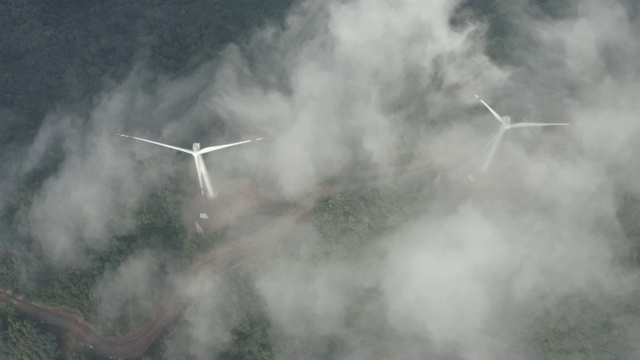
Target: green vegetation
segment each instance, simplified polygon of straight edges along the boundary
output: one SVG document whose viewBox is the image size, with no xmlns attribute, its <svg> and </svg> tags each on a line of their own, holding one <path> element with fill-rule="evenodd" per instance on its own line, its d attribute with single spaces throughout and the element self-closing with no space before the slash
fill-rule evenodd
<svg viewBox="0 0 640 360">
<path fill-rule="evenodd" d="M 219 357 L 222 360 L 241 360 L 245 359 L 268 360 L 273 358 L 269 335 L 269 330 L 270 324 L 265 318 L 246 317 L 232 330 L 232 341 L 228 347 L 222 351 Z"/>
<path fill-rule="evenodd" d="M 57 307 L 62 307 L 71 310 L 75 310 L 81 313 L 88 313 L 93 308 L 95 304 L 91 295 L 91 288 L 100 275 L 97 270 L 93 271 L 89 270 L 72 268 L 59 269 L 49 269 L 41 274 L 38 285 L 34 294 L 27 294 L 38 300 Z"/>
<path fill-rule="evenodd" d="M 18 274 L 16 270 L 16 263 L 12 253 L 7 251 L 0 251 L 0 283 L 1 288 L 8 289 L 16 289 L 19 287 L 19 283 Z"/>
<path fill-rule="evenodd" d="M 636 194 L 626 193 L 621 197 L 619 206 L 617 211 L 617 215 L 622 228 L 630 242 L 630 244 L 632 251 L 633 261 L 638 265 L 640 265 L 640 194 Z"/>
<path fill-rule="evenodd" d="M 573 295 L 565 298 L 552 310 L 548 311 L 537 319 L 535 326 L 537 327 L 533 341 L 534 349 L 537 359 L 549 360 L 572 359 L 587 360 L 596 359 L 607 360 L 632 358 L 631 350 L 624 332 L 624 323 L 614 320 L 639 315 L 628 307 L 622 306 L 618 301 L 612 300 L 601 302 L 595 302 L 581 295 Z M 640 299 L 636 297 L 630 301 L 636 302 Z"/>
<path fill-rule="evenodd" d="M 325 252 L 331 254 L 344 256 L 350 254 L 359 249 L 368 242 L 375 239 L 384 233 L 387 229 L 392 228 L 405 221 L 409 216 L 409 210 L 417 198 L 410 189 L 391 186 L 381 187 L 365 187 L 350 190 L 338 191 L 321 200 L 314 210 L 312 218 L 316 227 L 324 238 Z"/>
<path fill-rule="evenodd" d="M 58 359 L 59 351 L 55 335 L 50 331 L 42 328 L 32 321 L 24 318 L 19 315 L 11 308 L 4 307 L 0 313 L 0 358 L 5 359 L 54 360 Z"/>
<path fill-rule="evenodd" d="M 521 16 L 513 15 L 520 13 L 527 13 L 535 17 L 561 19 L 575 15 L 577 5 L 571 0 L 523 0 L 519 1 L 499 0 L 466 0 L 458 5 L 458 10 L 451 21 L 454 26 L 464 25 L 468 20 L 481 21 L 488 25 L 486 36 L 487 40 L 486 53 L 495 62 L 508 65 L 527 66 L 527 62 L 520 50 L 525 47 L 537 46 L 537 42 L 529 34 L 528 29 L 523 29 L 524 23 Z"/>
<path fill-rule="evenodd" d="M 197 0 L 170 2 L 159 0 L 146 0 L 134 1 L 118 0 L 110 1 L 92 0 L 77 2 L 32 0 L 28 1 L 8 1 L 0 3 L 0 22 L 3 30 L 0 34 L 0 89 L 0 108 L 10 108 L 28 116 L 17 119 L 5 129 L 14 134 L 26 132 L 31 135 L 37 128 L 39 118 L 53 107 L 62 103 L 71 104 L 88 100 L 87 96 L 103 89 L 109 79 L 117 81 L 123 79 L 136 61 L 143 61 L 155 72 L 171 75 L 188 73 L 210 59 L 229 42 L 242 40 L 254 27 L 269 21 L 278 22 L 291 0 L 262 1 L 258 0 Z"/>
<path fill-rule="evenodd" d="M 173 78 L 190 73 L 200 65 L 213 60 L 227 44 L 244 40 L 255 27 L 270 22 L 278 24 L 293 0 L 184 0 L 171 2 L 160 0 L 65 1 L 59 0 L 15 0 L 0 3 L 0 138 L 0 153 L 11 156 L 32 140 L 45 115 L 55 107 L 70 108 L 82 113 L 90 107 L 94 96 L 123 80 L 136 64 L 141 64 L 159 79 Z M 3 195 L 0 223 L 3 235 L 0 251 L 0 288 L 9 289 L 25 298 L 81 313 L 102 332 L 114 335 L 124 334 L 148 319 L 139 312 L 135 300 L 125 299 L 116 317 L 106 320 L 95 313 L 98 302 L 93 291 L 98 280 L 121 265 L 129 257 L 149 250 L 157 261 L 152 277 L 162 280 L 175 271 L 184 270 L 198 254 L 231 237 L 227 228 L 204 239 L 191 235 L 181 224 L 180 204 L 186 195 L 176 178 L 169 178 L 146 196 L 134 214 L 135 229 L 129 234 L 112 238 L 104 251 L 87 254 L 87 262 L 77 267 L 56 267 L 48 264 L 38 245 L 17 229 L 23 224 L 34 194 L 48 176 L 55 173 L 64 156 L 63 148 L 52 148 L 45 155 L 42 166 L 22 176 L 16 189 Z M 612 319 L 637 316 L 640 296 L 634 295 L 618 301 L 592 301 L 579 296 L 570 296 L 537 318 L 531 331 L 530 342 L 536 359 L 628 359 L 629 347 L 620 336 L 623 328 Z M 322 198 L 309 217 L 322 237 L 322 257 L 354 257 L 359 251 L 408 220 L 418 197 L 416 188 L 401 186 L 364 186 L 336 191 Z M 345 341 L 335 334 L 310 339 L 315 349 L 304 348 L 307 338 L 285 350 L 272 344 L 273 329 L 253 290 L 247 289 L 243 303 L 233 304 L 241 309 L 240 320 L 232 331 L 232 339 L 219 355 L 224 360 L 287 358 L 340 358 Z M 555 19 L 574 16 L 575 1 L 525 0 L 514 5 L 507 0 L 465 0 L 451 22 L 459 26 L 469 19 L 485 21 L 488 25 L 486 53 L 497 63 L 519 66 L 523 61 L 516 51 L 528 37 L 505 8 L 522 5 L 523 9 L 540 17 Z M 0 307 L 0 358 L 5 359 L 60 359 L 58 333 L 19 314 L 10 306 Z M 360 335 L 372 358 L 389 358 L 392 354 L 386 346 L 396 334 L 383 319 L 385 308 L 378 289 L 372 287 L 354 297 L 347 307 L 344 328 L 351 333 Z M 620 201 L 617 216 L 633 248 L 634 267 L 640 265 L 640 194 L 625 194 Z M 165 343 L 157 343 L 143 359 L 166 359 Z M 159 298 L 168 285 L 158 280 L 153 284 Z M 77 352 L 71 359 L 86 359 L 94 356 Z"/>
</svg>

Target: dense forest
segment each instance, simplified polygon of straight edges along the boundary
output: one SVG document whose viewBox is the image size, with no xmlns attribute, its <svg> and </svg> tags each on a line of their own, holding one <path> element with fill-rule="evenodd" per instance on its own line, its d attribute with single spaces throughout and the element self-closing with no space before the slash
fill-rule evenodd
<svg viewBox="0 0 640 360">
<path fill-rule="evenodd" d="M 3 90 L 0 94 L 0 147 L 3 154 L 12 154 L 32 141 L 46 114 L 58 107 L 83 111 L 91 106 L 93 96 L 124 79 L 136 64 L 159 76 L 173 78 L 189 73 L 206 62 L 215 60 L 216 54 L 231 42 L 242 42 L 258 27 L 267 23 L 280 24 L 292 1 L 200 1 L 172 2 L 147 0 L 141 1 L 79 1 L 11 1 L 0 4 L 0 14 L 3 30 L 0 36 L 0 85 Z M 216 236 L 211 236 L 209 242 L 191 238 L 179 222 L 180 215 L 173 205 L 184 193 L 172 179 L 146 199 L 138 211 L 137 229 L 134 234 L 113 239 L 108 249 L 92 258 L 88 266 L 61 269 L 47 264 L 37 244 L 24 238 L 16 239 L 12 223 L 17 211 L 30 202 L 33 191 L 59 164 L 60 154 L 52 153 L 48 166 L 26 175 L 25 182 L 14 194 L 2 194 L 4 203 L 2 248 L 0 252 L 0 287 L 33 300 L 85 314 L 89 321 L 100 322 L 103 333 L 117 335 L 140 325 L 146 319 L 135 313 L 136 308 L 125 308 L 116 319 L 91 319 L 96 303 L 91 291 L 97 280 L 107 271 L 114 270 L 128 255 L 147 249 L 157 249 L 173 262 L 181 256 L 185 263 L 196 254 L 210 247 Z M 82 345 L 74 346 L 75 341 L 67 334 L 33 321 L 8 306 L 3 306 L 0 321 L 0 352 L 2 359 L 78 359 L 93 358 Z M 255 318 L 249 318 L 236 330 L 240 340 L 223 353 L 226 358 L 247 358 L 251 351 L 269 353 L 264 334 L 266 321 Z M 151 350 L 148 358 L 162 358 L 162 346 Z M 25 274 L 31 280 L 28 284 L 20 279 Z M 27 274 L 21 273 L 21 266 L 27 266 Z"/>
<path fill-rule="evenodd" d="M 228 44 L 246 42 L 255 30 L 267 24 L 284 28 L 286 15 L 294 4 L 293 0 L 201 0 L 79 1 L 13 0 L 0 3 L 0 149 L 2 160 L 14 158 L 32 142 L 48 113 L 61 109 L 85 114 L 94 104 L 94 97 L 124 81 L 136 66 L 154 75 L 149 81 L 178 78 L 215 61 Z M 96 283 L 106 274 L 114 273 L 131 255 L 153 254 L 156 266 L 152 287 L 157 302 L 146 306 L 156 309 L 171 287 L 163 280 L 174 273 L 186 272 L 200 254 L 246 235 L 247 227 L 224 226 L 202 238 L 181 222 L 181 209 L 177 206 L 189 196 L 189 191 L 177 173 L 161 182 L 138 203 L 131 233 L 112 236 L 105 250 L 93 253 L 81 266 L 56 266 L 47 261 L 39 244 L 21 230 L 26 210 L 46 178 L 56 173 L 64 155 L 52 150 L 42 167 L 20 174 L 3 169 L 1 176 L 22 176 L 10 193 L 0 190 L 2 205 L 0 217 L 0 289 L 32 302 L 79 313 L 102 334 L 123 335 L 154 317 L 154 312 L 126 298 L 114 316 L 106 318 L 97 312 Z M 307 217 L 323 239 L 317 256 L 326 259 L 349 259 L 370 243 L 410 222 L 415 212 L 438 201 L 436 194 L 419 190 L 438 172 L 429 171 L 419 180 L 381 185 L 354 181 L 345 187 L 337 180 L 331 192 L 323 194 Z M 618 335 L 626 317 L 640 317 L 640 293 L 623 298 L 596 300 L 580 294 L 567 295 L 558 306 L 532 321 L 527 348 L 513 351 L 532 354 L 538 359 L 628 359 L 631 346 Z M 285 348 L 270 341 L 274 330 L 261 298 L 242 266 L 230 282 L 244 296 L 233 299 L 230 305 L 239 318 L 216 358 L 228 360 L 285 358 L 298 359 L 326 359 L 343 358 L 343 339 L 332 333 L 313 340 L 314 349 L 303 348 L 308 339 L 300 339 L 300 347 Z M 0 358 L 5 359 L 102 359 L 71 333 L 62 331 L 24 315 L 8 304 L 0 305 Z M 462 28 L 467 21 L 480 21 L 488 24 L 486 55 L 497 64 L 514 67 L 530 66 L 522 53 L 510 50 L 522 46 L 524 36 L 515 19 L 504 13 L 507 1 L 461 1 L 449 25 Z M 393 356 L 383 344 L 397 334 L 381 317 L 382 305 L 374 285 L 358 292 L 347 308 L 344 331 L 361 331 L 364 317 L 380 324 L 380 328 L 370 330 L 379 342 L 363 344 L 378 358 Z M 630 250 L 616 260 L 630 268 L 640 267 L 640 194 L 619 192 L 616 201 L 616 215 Z M 523 1 L 539 19 L 560 19 L 576 16 L 575 1 Z M 171 353 L 164 341 L 157 341 L 142 359 L 168 359 Z M 285 214 L 296 206 L 286 202 L 269 209 Z M 459 359 L 458 355 L 445 349 L 436 354 L 443 359 Z"/>
</svg>

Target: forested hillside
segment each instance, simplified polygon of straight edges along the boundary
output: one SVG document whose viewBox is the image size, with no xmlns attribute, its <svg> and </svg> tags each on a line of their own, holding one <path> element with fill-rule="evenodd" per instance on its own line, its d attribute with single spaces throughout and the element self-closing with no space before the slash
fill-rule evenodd
<svg viewBox="0 0 640 360">
<path fill-rule="evenodd" d="M 125 78 L 135 65 L 141 64 L 160 76 L 172 77 L 188 73 L 211 59 L 229 43 L 242 41 L 252 30 L 269 22 L 279 23 L 291 1 L 199 1 L 173 2 L 144 0 L 135 2 L 125 1 L 8 1 L 0 4 L 0 20 L 3 30 L 0 36 L 0 85 L 3 90 L 0 96 L 0 108 L 10 113 L 3 117 L 2 140 L 30 140 L 44 115 L 59 106 L 80 106 L 91 100 L 92 95 Z"/>
<path fill-rule="evenodd" d="M 448 336 L 459 328 L 451 324 L 440 338 L 415 330 L 422 319 L 410 319 L 398 325 L 408 307 L 438 309 L 465 325 L 463 317 L 474 310 L 503 315 L 482 317 L 465 333 L 473 344 L 506 332 L 519 340 L 498 336 L 478 359 L 488 354 L 517 354 L 513 359 L 637 359 L 640 352 L 632 337 L 640 328 L 640 290 L 628 286 L 628 291 L 619 289 L 634 283 L 632 279 L 640 269 L 640 195 L 635 178 L 604 174 L 579 161 L 562 163 L 567 169 L 575 166 L 593 176 L 593 185 L 583 178 L 558 178 L 561 185 L 610 195 L 604 201 L 581 198 L 574 203 L 599 202 L 611 219 L 586 205 L 582 207 L 524 191 L 521 199 L 527 206 L 499 207 L 510 202 L 490 181 L 470 183 L 466 176 L 451 177 L 437 161 L 415 161 L 420 167 L 413 172 L 365 146 L 397 146 L 373 136 L 351 147 L 346 145 L 304 160 L 343 169 L 324 178 L 306 169 L 294 182 L 318 176 L 312 196 L 279 189 L 277 176 L 264 176 L 257 191 L 251 185 L 237 185 L 241 189 L 231 195 L 220 195 L 217 215 L 231 218 L 206 228 L 206 236 L 197 234 L 182 205 L 193 200 L 192 159 L 152 158 L 140 172 L 167 166 L 131 210 L 127 232 L 110 234 L 101 250 L 87 246 L 80 262 L 57 265 L 29 231 L 36 194 L 52 187 L 70 151 L 64 144 L 46 148 L 38 167 L 26 170 L 15 164 L 28 161 L 25 155 L 50 113 L 68 112 L 88 123 L 101 94 L 106 94 L 127 80 L 135 68 L 149 75 L 141 88 L 193 75 L 203 64 L 216 67 L 228 60 L 222 56 L 230 43 L 243 46 L 268 24 L 275 29 L 262 37 L 270 39 L 289 27 L 316 30 L 316 23 L 339 12 L 350 1 L 339 1 L 306 23 L 299 19 L 317 6 L 292 0 L 88 0 L 88 1 L 11 0 L 0 3 L 0 158 L 8 164 L 0 173 L 0 289 L 19 300 L 78 314 L 98 332 L 110 337 L 127 336 L 170 309 L 171 293 L 206 264 L 216 269 L 214 286 L 218 299 L 198 298 L 184 306 L 182 315 L 170 322 L 142 359 L 174 359 L 180 353 L 185 359 L 389 359 L 404 353 L 405 358 L 469 359 L 472 346 L 459 348 Z M 575 20 L 581 13 L 576 1 L 461 1 L 444 23 L 461 33 L 472 23 L 480 34 L 481 52 L 495 67 L 512 71 L 497 83 L 530 81 L 534 89 L 549 87 L 571 99 L 535 112 L 547 114 L 587 92 L 573 63 L 557 66 L 572 74 L 566 78 L 539 71 L 560 62 L 556 57 L 537 62 L 533 54 L 547 53 L 546 36 L 521 19 L 534 19 L 535 25 Z M 421 303 L 393 287 L 414 269 L 403 260 L 425 253 L 421 247 L 431 239 L 414 228 L 451 234 L 478 218 L 464 215 L 469 207 L 477 206 L 500 218 L 494 222 L 515 229 L 508 235 L 515 238 L 522 224 L 538 230 L 515 253 L 541 257 L 542 275 L 505 255 L 504 263 L 524 280 L 511 282 L 509 273 L 482 271 L 495 268 L 491 257 L 482 258 L 486 248 L 465 243 L 442 244 L 443 255 L 425 255 L 424 263 L 445 260 L 442 268 L 428 268 L 418 277 L 450 272 L 444 281 L 407 284 L 407 288 L 449 288 L 459 280 L 465 288 L 479 289 L 478 282 L 488 281 L 491 295 L 504 290 L 504 298 L 495 301 L 480 291 L 442 293 L 443 300 Z M 443 128 L 451 124 L 445 106 L 434 105 L 461 89 L 440 79 L 446 71 L 435 71 L 424 83 L 415 79 L 424 75 L 407 61 L 395 87 L 387 83 L 366 89 L 366 97 L 400 126 L 415 122 L 414 133 L 402 133 L 407 164 L 419 157 L 420 135 L 430 135 L 434 122 Z M 0 304 L 0 359 L 102 359 L 89 344 L 70 331 L 61 330 L 17 310 L 9 303 Z M 610 226 L 614 231 L 602 233 L 611 242 L 611 258 L 607 258 L 625 278 L 596 296 L 572 283 L 555 282 L 550 263 L 562 263 L 562 251 L 551 245 L 548 254 L 531 244 L 559 223 L 571 223 L 572 255 L 584 254 L 585 258 L 602 248 L 580 240 Z M 286 91 L 271 91 L 262 83 L 246 92 L 257 110 L 246 111 L 247 118 L 266 109 L 260 96 L 276 103 L 278 116 L 298 109 L 281 99 L 296 91 L 293 84 Z M 357 80 L 325 76 L 320 70 L 336 65 L 313 51 L 309 57 L 318 61 L 302 69 L 318 70 L 321 85 L 301 92 L 308 95 L 322 92 L 325 82 L 340 82 L 350 96 L 360 91 Z M 631 64 L 607 57 L 593 76 L 604 82 L 623 81 Z M 499 190 L 532 184 L 535 178 L 561 171 L 538 168 L 509 178 Z M 342 130 L 331 133 L 333 121 L 288 137 L 334 134 L 329 137 L 356 142 L 360 139 Z M 452 254 L 466 246 L 474 250 L 471 262 L 481 265 L 467 278 Z M 296 44 L 310 39 L 320 50 L 346 51 L 320 35 L 320 40 L 305 33 L 282 41 Z M 243 77 L 261 67 L 252 63 L 224 79 L 237 88 L 252 82 Z M 220 333 L 198 327 L 199 305 L 208 310 Z M 272 230 L 277 240 L 262 247 L 241 247 Z M 308 108 L 323 112 L 325 108 L 340 108 L 359 99 L 336 96 L 335 103 Z M 404 253 L 394 248 L 395 235 L 418 238 Z M 629 16 L 623 17 L 640 30 L 634 2 L 620 2 Z M 522 299 L 540 283 L 553 283 L 535 299 Z M 335 154 L 358 154 L 339 166 L 331 162 Z M 376 118 L 365 110 L 344 110 L 344 118 L 364 115 Z M 563 206 L 575 206 L 585 213 L 563 217 Z M 404 119 L 426 106 L 429 119 Z M 456 62 L 445 56 L 432 60 L 439 69 Z M 293 72 L 288 81 L 304 85 L 304 71 Z M 627 167 L 613 162 L 601 167 L 615 174 Z M 430 100 L 416 100 L 404 92 L 424 91 Z M 301 153 L 301 146 L 281 147 L 279 154 Z M 446 296 L 469 298 L 468 310 Z M 553 154 L 564 152 L 556 142 L 544 149 Z M 372 77 L 384 78 L 385 66 L 372 70 Z M 489 241 L 486 251 L 509 252 Z M 299 17 L 287 23 L 287 13 L 294 7 Z M 525 220 L 519 226 L 506 221 L 511 215 Z M 517 154 L 531 152 L 545 159 L 532 145 Z M 589 151 L 572 149 L 565 152 L 580 157 Z M 463 217 L 460 223 L 448 222 L 449 214 Z M 397 273 L 381 275 L 392 262 Z M 606 163 L 606 155 L 596 154 L 596 164 Z M 553 213 L 555 223 L 537 220 Z M 258 269 L 241 266 L 258 259 Z M 396 303 L 388 299 L 389 292 L 404 300 Z M 493 232 L 479 225 L 474 231 L 483 234 Z M 362 49 L 364 59 L 380 60 Z M 432 326 L 442 319 L 436 316 L 425 323 Z M 225 175 L 237 168 L 224 163 Z M 344 125 L 350 131 L 360 131 L 359 125 Z M 565 264 L 570 267 L 586 266 L 581 261 Z M 186 350 L 207 344 L 200 353 Z M 276 74 L 263 83 L 279 83 Z M 377 90 L 394 100 L 378 99 Z M 347 13 L 355 18 L 365 7 Z M 379 131 L 396 135 L 392 126 Z M 366 159 L 363 171 L 354 163 Z M 307 199 L 314 199 L 312 208 L 305 208 Z M 629 44 L 629 59 L 637 49 Z M 369 172 L 372 163 L 383 169 Z M 255 54 L 244 55 L 259 64 Z M 625 48 L 619 43 L 609 45 L 614 49 Z"/>
<path fill-rule="evenodd" d="M 0 3 L 0 89 L 0 113 L 0 150 L 9 154 L 31 142 L 46 114 L 60 108 L 84 111 L 91 106 L 93 96 L 124 80 L 137 65 L 159 77 L 172 78 L 190 73 L 203 64 L 216 59 L 216 54 L 233 42 L 241 43 L 257 28 L 268 23 L 280 25 L 292 1 L 199 1 L 171 2 L 152 0 L 134 1 L 11 1 Z M 178 209 L 174 207 L 183 192 L 169 179 L 165 187 L 152 194 L 139 208 L 136 232 L 130 236 L 115 238 L 107 251 L 96 255 L 85 267 L 61 268 L 49 266 L 37 244 L 27 238 L 15 238 L 16 211 L 28 205 L 36 189 L 56 168 L 60 154 L 52 154 L 47 167 L 28 174 L 17 194 L 1 194 L 5 207 L 3 218 L 4 235 L 0 258 L 0 288 L 52 306 L 77 311 L 90 319 L 96 304 L 91 289 L 105 272 L 113 271 L 128 255 L 155 247 L 173 261 L 178 257 L 188 258 L 210 247 L 210 243 L 189 237 L 182 226 Z M 83 359 L 86 346 L 75 347 L 73 336 L 50 327 L 45 327 L 4 305 L 2 309 L 0 344 L 2 359 Z M 104 334 L 118 335 L 142 324 L 147 318 L 141 317 L 134 307 L 128 310 L 126 306 L 118 318 L 102 321 Z M 242 349 L 228 350 L 238 358 L 248 350 Z M 244 327 L 251 326 L 255 320 L 248 319 Z M 159 283 L 158 294 L 162 292 L 163 283 Z M 249 330 L 238 329 L 239 335 Z"/>
</svg>

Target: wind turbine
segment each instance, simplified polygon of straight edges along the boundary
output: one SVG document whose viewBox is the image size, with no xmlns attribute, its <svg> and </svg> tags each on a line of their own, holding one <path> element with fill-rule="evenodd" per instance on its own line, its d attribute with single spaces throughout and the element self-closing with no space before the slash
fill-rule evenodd
<svg viewBox="0 0 640 360">
<path fill-rule="evenodd" d="M 212 186 L 202 155 L 203 154 L 230 147 L 261 140 L 264 138 L 257 138 L 234 143 L 208 147 L 200 149 L 200 143 L 193 143 L 192 150 L 182 148 L 153 141 L 123 134 L 117 134 L 117 135 L 158 145 L 179 151 L 190 154 L 194 157 L 199 182 L 202 195 L 205 196 L 205 188 L 206 190 L 206 196 L 211 199 L 215 198 L 217 195 Z"/>
<path fill-rule="evenodd" d="M 497 133 L 486 146 L 491 146 L 487 157 L 484 162 L 482 171 L 486 172 L 494 156 L 498 146 L 505 132 L 512 128 L 538 127 L 543 126 L 566 126 L 570 123 L 535 123 L 525 122 L 512 124 L 509 116 L 501 116 L 476 94 L 473 94 L 493 115 L 501 124 L 501 125 Z"/>
<path fill-rule="evenodd" d="M 200 236 L 205 237 L 204 232 L 204 231 L 200 225 L 199 225 L 197 221 L 195 221 L 196 228 L 197 232 Z"/>
</svg>

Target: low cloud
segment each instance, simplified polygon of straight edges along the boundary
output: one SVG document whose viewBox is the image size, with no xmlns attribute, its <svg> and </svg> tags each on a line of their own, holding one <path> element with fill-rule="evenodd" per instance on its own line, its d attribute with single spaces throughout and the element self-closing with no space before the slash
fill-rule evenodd
<svg viewBox="0 0 640 360">
<path fill-rule="evenodd" d="M 291 358 L 295 348 L 309 350 L 310 358 L 331 350 L 333 359 L 402 358 L 457 356 L 462 359 L 526 359 L 527 333 L 535 318 L 572 294 L 622 296 L 636 290 L 636 271 L 619 266 L 616 259 L 627 245 L 616 218 L 617 196 L 624 192 L 638 192 L 639 121 L 637 57 L 640 53 L 640 27 L 622 3 L 581 2 L 570 16 L 554 18 L 503 5 L 519 21 L 510 23 L 521 42 L 506 51 L 513 56 L 510 65 L 492 63 L 485 51 L 499 39 L 486 42 L 488 25 L 479 17 L 471 17 L 467 25 L 452 27 L 451 19 L 462 2 L 405 0 L 400 2 L 354 0 L 296 4 L 287 18 L 285 29 L 265 27 L 245 43 L 229 46 L 217 62 L 184 79 L 168 81 L 152 92 L 143 92 L 135 75 L 125 84 L 101 98 L 86 119 L 64 114 L 50 115 L 27 156 L 26 168 L 37 166 L 54 140 L 61 139 L 65 157 L 58 170 L 39 190 L 29 211 L 29 231 L 54 262 L 79 262 L 84 252 L 102 249 L 112 236 L 131 230 L 131 212 L 149 188 L 176 169 L 172 157 L 112 136 L 123 129 L 178 145 L 192 143 L 195 134 L 209 134 L 198 141 L 216 143 L 248 136 L 268 136 L 264 143 L 206 158 L 215 166 L 214 176 L 247 175 L 287 200 L 302 200 L 329 179 L 367 169 L 376 178 L 406 162 L 425 165 L 449 178 L 446 188 L 433 189 L 443 209 L 424 206 L 401 226 L 345 258 L 321 256 L 325 239 L 306 221 L 284 239 L 292 248 L 272 252 L 240 276 L 220 276 L 205 272 L 189 279 L 184 295 L 192 309 L 185 314 L 185 325 L 166 341 L 170 351 L 206 358 L 226 345 L 244 313 L 234 305 L 243 301 L 240 277 L 254 287 L 274 330 L 270 340 L 278 346 L 280 358 Z M 480 150 L 498 124 L 471 95 L 479 92 L 497 111 L 518 121 L 570 122 L 568 129 L 510 129 L 487 174 L 477 172 L 484 156 Z M 150 253 L 124 263 L 121 271 L 134 271 L 130 284 L 119 274 L 97 287 L 114 304 L 119 293 L 131 293 L 130 285 L 145 278 L 155 259 Z M 632 318 L 624 331 L 637 332 L 638 319 Z M 371 353 L 372 344 L 378 344 L 381 352 Z"/>
</svg>

